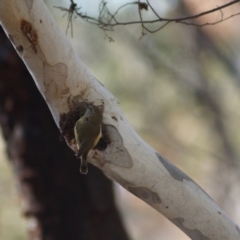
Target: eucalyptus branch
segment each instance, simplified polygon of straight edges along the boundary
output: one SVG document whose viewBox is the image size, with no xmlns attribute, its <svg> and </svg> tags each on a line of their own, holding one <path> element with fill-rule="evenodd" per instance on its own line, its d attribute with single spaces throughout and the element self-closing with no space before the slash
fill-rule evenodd
<svg viewBox="0 0 240 240">
<path fill-rule="evenodd" d="M 78 57 L 68 40 L 62 33 L 42 0 L 29 1 L 23 0 L 0 0 L 0 22 L 19 55 L 27 66 L 51 111 L 55 121 L 70 148 L 76 152 L 77 148 L 74 138 L 74 126 L 87 102 L 103 109 L 103 133 L 102 144 L 97 148 L 92 150 L 87 160 L 103 171 L 107 176 L 120 184 L 126 189 L 144 201 L 162 214 L 184 232 L 192 239 L 231 240 L 240 239 L 240 229 L 214 201 L 189 177 L 164 158 L 145 142 L 138 135 L 130 125 L 123 113 L 116 98 L 92 75 Z M 111 14 L 106 15 L 107 10 L 101 11 L 100 21 L 117 18 Z M 71 20 L 75 15 L 75 10 L 71 10 Z M 72 8 L 77 9 L 72 0 Z M 104 26 L 105 22 L 101 22 L 100 26 Z M 97 21 L 90 18 L 92 22 Z"/>
</svg>

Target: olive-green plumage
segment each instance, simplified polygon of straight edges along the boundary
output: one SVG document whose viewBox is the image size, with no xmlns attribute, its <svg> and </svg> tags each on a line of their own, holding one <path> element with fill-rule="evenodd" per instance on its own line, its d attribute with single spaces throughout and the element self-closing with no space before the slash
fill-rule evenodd
<svg viewBox="0 0 240 240">
<path fill-rule="evenodd" d="M 98 107 L 93 105 L 89 105 L 85 113 L 76 123 L 74 129 L 75 138 L 77 143 L 78 149 L 77 158 L 81 157 L 81 161 L 80 172 L 83 174 L 87 174 L 88 170 L 87 163 L 87 157 L 90 150 L 96 146 L 100 139 L 102 135 L 102 126 L 101 126 L 103 115 L 102 117 L 102 113 Z"/>
</svg>

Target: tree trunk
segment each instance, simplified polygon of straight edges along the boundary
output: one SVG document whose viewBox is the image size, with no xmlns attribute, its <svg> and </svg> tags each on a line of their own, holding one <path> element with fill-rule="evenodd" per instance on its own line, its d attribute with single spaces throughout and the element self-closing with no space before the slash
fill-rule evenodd
<svg viewBox="0 0 240 240">
<path fill-rule="evenodd" d="M 6 141 L 8 154 L 20 185 L 24 203 L 24 213 L 29 219 L 31 228 L 29 228 L 30 239 L 53 240 L 86 240 L 129 239 L 124 229 L 119 215 L 114 203 L 112 184 L 98 169 L 93 166 L 89 166 L 90 170 L 88 175 L 84 176 L 79 173 L 79 160 L 77 160 L 73 153 L 66 145 L 65 141 L 60 141 L 59 131 L 44 100 L 35 85 L 28 71 L 23 63 L 19 58 L 1 28 L 0 35 L 0 58 L 0 70 L 1 74 L 0 81 L 0 121 L 4 137 Z"/>
</svg>

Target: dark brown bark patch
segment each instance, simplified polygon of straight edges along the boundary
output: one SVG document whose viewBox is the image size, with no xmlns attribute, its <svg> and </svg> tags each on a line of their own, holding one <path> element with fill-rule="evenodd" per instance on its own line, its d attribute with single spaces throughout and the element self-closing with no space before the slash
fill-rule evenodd
<svg viewBox="0 0 240 240">
<path fill-rule="evenodd" d="M 38 43 L 38 36 L 36 31 L 33 27 L 32 24 L 24 19 L 22 19 L 21 22 L 21 30 L 26 38 L 31 44 L 32 49 L 36 55 L 38 53 L 36 45 L 37 47 Z"/>
</svg>

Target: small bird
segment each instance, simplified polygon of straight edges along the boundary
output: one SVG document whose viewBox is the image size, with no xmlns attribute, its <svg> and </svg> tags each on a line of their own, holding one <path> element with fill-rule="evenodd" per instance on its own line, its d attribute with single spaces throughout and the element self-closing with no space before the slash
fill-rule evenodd
<svg viewBox="0 0 240 240">
<path fill-rule="evenodd" d="M 80 172 L 83 174 L 87 174 L 88 170 L 87 163 L 87 157 L 90 150 L 96 146 L 102 136 L 102 125 L 101 127 L 103 116 L 101 110 L 96 106 L 92 105 L 88 105 L 86 110 L 84 114 L 76 123 L 74 128 L 74 132 L 76 141 L 78 148 L 77 158 L 81 157 L 81 161 Z"/>
</svg>

